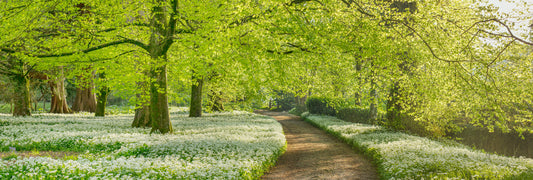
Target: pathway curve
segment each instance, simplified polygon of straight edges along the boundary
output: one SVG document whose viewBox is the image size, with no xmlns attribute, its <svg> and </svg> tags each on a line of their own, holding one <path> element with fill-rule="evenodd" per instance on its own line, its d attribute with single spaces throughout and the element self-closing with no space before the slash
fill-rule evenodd
<svg viewBox="0 0 533 180">
<path fill-rule="evenodd" d="M 271 169 L 271 171 L 262 176 L 262 179 L 282 179 L 286 180 L 293 179 L 297 180 L 304 179 L 343 179 L 358 180 L 356 179 L 367 180 L 378 179 L 376 168 L 367 158 L 362 155 L 356 153 L 349 145 L 300 119 L 299 117 L 283 112 L 275 112 L 258 110 L 256 113 L 270 116 L 281 122 L 288 143 L 286 153 L 279 158 L 276 166 Z"/>
</svg>

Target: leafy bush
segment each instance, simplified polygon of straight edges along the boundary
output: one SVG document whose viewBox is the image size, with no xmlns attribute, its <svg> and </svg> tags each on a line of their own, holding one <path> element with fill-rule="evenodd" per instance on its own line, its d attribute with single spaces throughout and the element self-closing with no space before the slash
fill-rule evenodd
<svg viewBox="0 0 533 180">
<path fill-rule="evenodd" d="M 334 116 L 336 115 L 336 111 L 335 109 L 330 102 L 332 102 L 329 98 L 321 97 L 309 97 L 306 102 L 306 106 L 309 112 L 309 113 L 314 114 L 329 115 Z"/>
<path fill-rule="evenodd" d="M 368 124 L 373 124 L 376 122 L 371 122 L 371 113 L 369 109 L 367 108 L 342 108 L 338 110 L 336 117 L 343 120 L 351 122 L 361 123 Z"/>
<path fill-rule="evenodd" d="M 288 112 L 288 113 L 299 116 L 303 113 L 307 111 L 306 106 L 297 106 L 295 107 Z"/>
<path fill-rule="evenodd" d="M 384 179 L 529 179 L 533 173 L 533 160 L 526 158 L 515 158 L 489 154 L 466 147 L 462 145 L 450 143 L 433 141 L 429 139 L 397 132 L 388 131 L 379 126 L 347 122 L 328 116 L 320 116 L 305 114 L 305 120 L 336 136 L 357 148 L 373 159 L 378 165 L 380 176 Z"/>
</svg>

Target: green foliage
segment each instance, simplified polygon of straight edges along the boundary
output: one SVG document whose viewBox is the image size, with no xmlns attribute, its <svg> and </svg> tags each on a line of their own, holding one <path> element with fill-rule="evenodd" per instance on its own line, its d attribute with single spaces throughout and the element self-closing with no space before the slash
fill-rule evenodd
<svg viewBox="0 0 533 180">
<path fill-rule="evenodd" d="M 344 107 L 348 107 L 348 101 L 343 98 L 338 98 L 322 97 L 312 96 L 307 99 L 306 103 L 306 107 L 308 111 L 312 114 L 318 114 L 334 116 L 338 113 L 338 111 Z"/>
<path fill-rule="evenodd" d="M 297 104 L 296 100 L 296 96 L 292 93 L 281 91 L 274 91 L 275 93 L 274 103 L 273 105 L 274 107 L 270 110 L 281 111 L 288 111 L 295 107 Z"/>
<path fill-rule="evenodd" d="M 135 107 L 133 106 L 124 106 L 111 105 L 106 107 L 106 114 L 110 115 L 125 114 L 134 114 L 135 112 Z"/>
<path fill-rule="evenodd" d="M 303 113 L 308 111 L 306 107 L 307 106 L 296 105 L 298 106 L 296 106 L 289 111 L 287 112 L 294 115 L 299 116 Z"/>
<path fill-rule="evenodd" d="M 170 101 L 184 104 L 189 98 L 192 73 L 206 80 L 206 89 L 220 93 L 220 99 L 231 109 L 251 109 L 272 94 L 278 94 L 276 109 L 285 111 L 294 107 L 294 97 L 315 96 L 328 98 L 308 101 L 312 106 L 308 108 L 312 113 L 327 114 L 363 121 L 367 117 L 376 115 L 381 125 L 401 129 L 412 128 L 427 132 L 433 136 L 444 136 L 448 132 L 459 131 L 465 123 L 490 129 L 497 127 L 506 131 L 515 130 L 519 132 L 533 131 L 533 120 L 532 62 L 531 43 L 527 44 L 527 35 L 512 24 L 510 18 L 519 16 L 520 21 L 528 22 L 532 20 L 527 1 L 515 1 L 523 9 L 515 11 L 517 15 L 495 11 L 495 7 L 474 1 L 419 1 L 415 3 L 400 1 L 288 1 L 284 0 L 264 1 L 248 0 L 180 1 L 175 11 L 170 0 L 157 4 L 150 1 L 119 1 L 115 0 L 75 1 L 36 0 L 32 1 L 2 1 L 0 5 L 0 63 L 0 74 L 25 75 L 27 67 L 54 77 L 51 70 L 64 68 L 67 79 L 105 72 L 107 77 L 95 81 L 97 88 L 106 85 L 115 94 L 133 105 L 146 103 L 150 96 L 147 92 L 151 83 L 161 87 Z M 0 99 L 5 103 L 9 103 L 11 88 L 5 76 L 0 76 Z M 168 81 L 154 83 L 159 78 L 151 71 L 164 66 L 168 67 Z M 154 14 L 162 14 L 160 21 L 176 20 L 175 24 L 168 24 L 161 28 L 153 27 Z M 164 51 L 148 51 L 149 47 L 165 51 L 166 60 L 154 58 L 149 53 Z M 175 29 L 174 34 L 162 33 L 165 37 L 153 39 L 155 30 L 168 30 Z M 380 119 L 382 112 L 392 112 L 389 121 Z M 505 25 L 515 33 L 499 31 Z M 166 38 L 165 46 L 152 42 Z M 346 105 L 345 99 L 355 99 L 355 103 Z M 167 10 L 161 13 L 155 12 L 156 6 Z M 43 95 L 47 93 L 33 93 L 35 97 Z M 486 38 L 495 41 L 488 44 Z M 0 111 L 7 112 L 4 105 Z"/>
<path fill-rule="evenodd" d="M 330 105 L 328 103 L 328 99 L 323 97 L 309 97 L 306 102 L 306 106 L 310 114 L 318 114 L 329 115 L 334 116 L 336 113 L 335 109 Z"/>
<path fill-rule="evenodd" d="M 12 105 L 10 104 L 1 103 L 0 106 L 0 113 L 4 113 L 7 114 L 11 113 L 12 107 Z"/>
<path fill-rule="evenodd" d="M 342 108 L 340 109 L 339 109 L 336 115 L 337 118 L 347 121 L 358 123 L 371 124 L 375 124 L 375 122 L 371 122 L 371 113 L 369 109 L 367 108 Z"/>
<path fill-rule="evenodd" d="M 18 157 L 18 155 L 14 153 L 10 153 L 9 155 L 2 157 L 2 160 L 7 161 L 14 159 L 17 159 Z"/>
</svg>

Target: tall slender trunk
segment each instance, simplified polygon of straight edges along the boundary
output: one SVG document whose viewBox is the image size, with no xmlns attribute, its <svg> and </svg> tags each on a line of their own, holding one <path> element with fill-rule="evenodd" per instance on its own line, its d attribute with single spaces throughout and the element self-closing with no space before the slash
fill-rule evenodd
<svg viewBox="0 0 533 180">
<path fill-rule="evenodd" d="M 30 81 L 28 77 L 26 76 L 18 75 L 11 78 L 14 82 L 14 87 L 13 100 L 14 104 L 13 111 L 13 116 L 31 116 L 31 106 L 30 85 Z"/>
<path fill-rule="evenodd" d="M 370 116 L 371 122 L 376 122 L 377 118 L 378 118 L 377 105 L 377 98 L 376 83 L 374 79 L 374 77 L 369 77 L 371 78 L 370 83 L 371 88 L 370 91 L 370 104 L 369 108 L 370 112 Z M 373 72 L 370 74 L 374 74 Z"/>
<path fill-rule="evenodd" d="M 193 83 L 191 89 L 191 101 L 189 111 L 189 117 L 201 117 L 202 115 L 202 93 L 203 85 L 204 81 L 202 77 L 200 77 L 193 75 L 192 78 L 193 79 Z"/>
<path fill-rule="evenodd" d="M 362 79 L 364 78 L 361 77 L 362 65 L 363 63 L 361 57 L 359 55 L 355 54 L 354 56 L 355 60 L 355 69 L 357 73 L 357 78 L 356 76 L 357 82 L 358 82 L 362 83 Z M 359 90 L 356 90 L 354 94 L 355 105 L 357 106 L 361 106 L 361 96 Z"/>
</svg>

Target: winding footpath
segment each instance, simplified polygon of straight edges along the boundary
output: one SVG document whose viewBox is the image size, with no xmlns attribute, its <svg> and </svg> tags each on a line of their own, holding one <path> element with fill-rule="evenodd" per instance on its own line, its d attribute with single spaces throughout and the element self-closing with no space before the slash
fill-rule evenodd
<svg viewBox="0 0 533 180">
<path fill-rule="evenodd" d="M 282 124 L 288 145 L 286 153 L 279 158 L 276 166 L 272 168 L 270 172 L 261 177 L 266 180 L 271 179 L 297 180 L 304 179 L 335 179 L 366 180 L 379 179 L 377 173 L 375 166 L 364 156 L 355 152 L 349 145 L 300 119 L 300 117 L 283 112 L 274 112 L 258 110 L 256 113 L 273 117 Z"/>
</svg>

